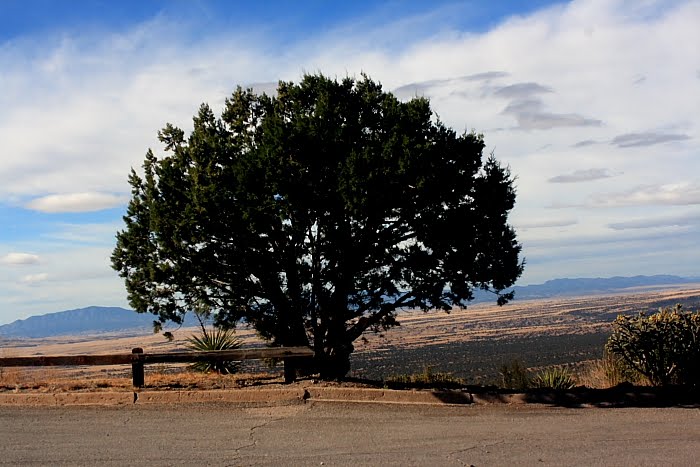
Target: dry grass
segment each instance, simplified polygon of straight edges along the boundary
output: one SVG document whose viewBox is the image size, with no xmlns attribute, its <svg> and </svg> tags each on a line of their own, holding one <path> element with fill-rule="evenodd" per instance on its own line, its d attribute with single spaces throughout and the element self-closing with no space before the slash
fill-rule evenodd
<svg viewBox="0 0 700 467">
<path fill-rule="evenodd" d="M 57 368 L 37 368 L 13 367 L 11 368 L 5 368 L 0 375 L 0 391 L 36 390 L 49 392 L 61 388 L 68 390 L 72 390 L 81 389 L 83 385 L 72 375 L 67 371 Z"/>
<path fill-rule="evenodd" d="M 0 341 L 0 357 L 52 355 L 111 354 L 131 353 L 131 348 L 140 347 L 146 352 L 186 351 L 185 343 L 188 337 L 197 332 L 197 328 L 183 328 L 176 331 L 174 341 L 169 341 L 157 334 L 125 335 L 117 333 L 96 335 L 67 336 L 38 339 L 24 339 L 16 345 Z M 127 365 L 109 366 L 57 367 L 0 367 L 0 391 L 68 392 L 83 391 L 132 391 L 131 367 Z M 145 366 L 145 381 L 147 389 L 176 389 L 181 388 L 208 389 L 241 387 L 267 383 L 278 378 L 281 383 L 281 368 L 274 373 L 260 373 L 260 367 L 251 362 L 245 365 L 241 374 L 223 376 L 211 373 L 207 374 L 189 371 L 187 364 L 153 364 Z M 254 333 L 248 329 L 237 333 L 248 346 L 259 342 Z"/>
<path fill-rule="evenodd" d="M 629 370 L 627 370 L 612 356 L 606 355 L 604 358 L 583 363 L 576 373 L 577 380 L 580 385 L 592 388 L 604 389 L 616 386 L 623 383 L 632 383 L 636 385 L 641 385 L 648 384 L 641 376 Z"/>
<path fill-rule="evenodd" d="M 463 379 L 454 377 L 454 376 L 448 373 L 440 372 L 434 372 L 432 368 L 428 366 L 421 372 L 417 373 L 392 375 L 386 379 L 386 383 L 394 383 L 410 385 L 420 385 L 439 386 L 443 385 L 454 386 L 463 386 L 467 384 Z"/>
<path fill-rule="evenodd" d="M 69 392 L 92 391 L 133 391 L 130 369 L 116 372 L 113 368 L 95 371 L 96 367 L 81 367 L 75 368 L 51 367 L 23 368 L 4 368 L 0 378 L 0 392 Z M 262 385 L 283 384 L 282 375 L 265 373 L 245 373 L 229 375 L 221 375 L 214 373 L 204 373 L 192 371 L 185 367 L 153 365 L 145 368 L 145 389 L 154 390 L 185 389 L 230 389 Z"/>
<path fill-rule="evenodd" d="M 133 391 L 131 369 L 129 365 L 109 366 L 49 367 L 0 367 L 0 392 L 68 392 L 91 391 Z M 250 366 L 246 372 L 230 375 L 223 375 L 191 371 L 186 364 L 154 364 L 145 366 L 145 383 L 147 389 L 214 389 L 237 388 L 265 384 L 283 383 L 281 371 L 263 373 Z M 19 353 L 17 349 L 0 348 L 0 357 L 12 357 Z M 98 353 L 108 353 L 103 350 Z"/>
</svg>

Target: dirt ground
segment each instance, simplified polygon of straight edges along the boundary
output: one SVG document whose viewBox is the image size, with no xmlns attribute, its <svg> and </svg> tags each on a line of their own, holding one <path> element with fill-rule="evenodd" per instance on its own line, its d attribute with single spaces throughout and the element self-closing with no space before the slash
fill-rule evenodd
<svg viewBox="0 0 700 467">
<path fill-rule="evenodd" d="M 514 302 L 503 307 L 481 304 L 449 312 L 402 312 L 399 317 L 400 326 L 383 335 L 369 334 L 357 342 L 353 360 L 353 381 L 341 383 L 352 387 L 365 384 L 357 381 L 364 379 L 380 381 L 393 375 L 420 372 L 429 366 L 435 371 L 445 371 L 479 385 L 487 381 L 485 375 L 493 375 L 500 364 L 518 358 L 531 367 L 559 364 L 574 364 L 600 357 L 610 324 L 618 314 L 650 311 L 679 302 L 693 310 L 700 308 L 700 285 L 684 286 L 670 290 L 632 291 L 624 294 L 592 296 Z M 185 350 L 186 338 L 197 332 L 197 328 L 181 328 L 174 332 L 175 340 L 168 341 L 158 334 L 135 333 L 131 332 L 16 340 L 0 339 L 0 357 L 129 353 L 133 347 L 142 347 L 146 353 Z M 66 367 L 0 368 L 0 392 L 32 391 L 37 392 L 98 391 L 131 391 L 131 368 L 127 365 L 102 367 Z M 186 365 L 146 364 L 146 386 L 150 389 L 223 389 L 247 387 L 276 387 L 282 385 L 282 367 L 268 368 L 262 361 L 244 362 L 241 374 L 228 376 L 204 375 L 187 371 Z M 236 331 L 244 346 L 264 346 L 253 330 L 243 328 Z"/>
</svg>

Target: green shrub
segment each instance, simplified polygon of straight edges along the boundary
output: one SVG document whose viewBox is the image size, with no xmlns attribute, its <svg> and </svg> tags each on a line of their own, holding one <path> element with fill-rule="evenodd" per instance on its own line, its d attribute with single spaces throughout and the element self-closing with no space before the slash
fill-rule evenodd
<svg viewBox="0 0 700 467">
<path fill-rule="evenodd" d="M 531 380 L 530 372 L 518 360 L 514 360 L 509 364 L 503 363 L 500 368 L 501 380 L 501 387 L 505 389 L 524 390 L 530 388 Z"/>
<path fill-rule="evenodd" d="M 700 313 L 685 312 L 680 304 L 672 308 L 668 307 L 648 316 L 643 312 L 635 316 L 619 315 L 613 324 L 613 332 L 606 345 L 606 350 L 620 358 L 626 366 L 646 377 L 651 385 L 664 386 L 671 384 L 678 384 L 696 386 L 700 385 Z"/>
<path fill-rule="evenodd" d="M 560 367 L 548 367 L 537 373 L 530 383 L 532 387 L 536 388 L 567 389 L 575 388 L 576 382 L 574 377 L 566 368 Z"/>
<path fill-rule="evenodd" d="M 194 335 L 187 339 L 187 347 L 192 350 L 199 351 L 232 350 L 237 349 L 241 347 L 241 342 L 235 335 L 233 330 L 216 329 L 212 331 L 207 331 L 203 325 L 201 335 Z M 191 364 L 190 368 L 196 371 L 205 372 L 209 372 L 213 371 L 222 374 L 232 374 L 238 371 L 240 362 L 234 361 L 202 361 Z"/>
</svg>

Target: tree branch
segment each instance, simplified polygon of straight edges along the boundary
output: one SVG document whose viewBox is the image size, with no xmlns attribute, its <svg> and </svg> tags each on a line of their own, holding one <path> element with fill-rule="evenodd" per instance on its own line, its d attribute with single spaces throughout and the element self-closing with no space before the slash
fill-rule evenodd
<svg viewBox="0 0 700 467">
<path fill-rule="evenodd" d="M 413 293 L 408 292 L 392 303 L 387 303 L 382 305 L 379 311 L 369 316 L 360 318 L 357 323 L 350 328 L 347 332 L 347 334 L 352 341 L 360 337 L 365 330 L 372 326 L 380 323 L 382 319 L 400 307 L 406 305 L 407 300 Z"/>
</svg>

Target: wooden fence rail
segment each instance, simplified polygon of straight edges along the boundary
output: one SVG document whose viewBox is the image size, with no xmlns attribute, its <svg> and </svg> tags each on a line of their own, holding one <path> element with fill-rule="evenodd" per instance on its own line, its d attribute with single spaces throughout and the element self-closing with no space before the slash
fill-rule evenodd
<svg viewBox="0 0 700 467">
<path fill-rule="evenodd" d="M 161 353 L 144 353 L 141 348 L 133 348 L 131 354 L 90 355 L 56 356 L 11 357 L 0 358 L 0 367 L 45 366 L 70 366 L 131 364 L 133 384 L 136 388 L 144 386 L 144 365 L 155 363 L 189 363 L 203 361 L 234 361 L 275 358 L 282 359 L 284 363 L 284 378 L 287 383 L 294 381 L 296 374 L 296 368 L 295 361 L 302 358 L 311 358 L 315 354 L 309 347 L 275 347 L 273 348 L 239 349 L 234 350 L 177 352 Z"/>
</svg>

